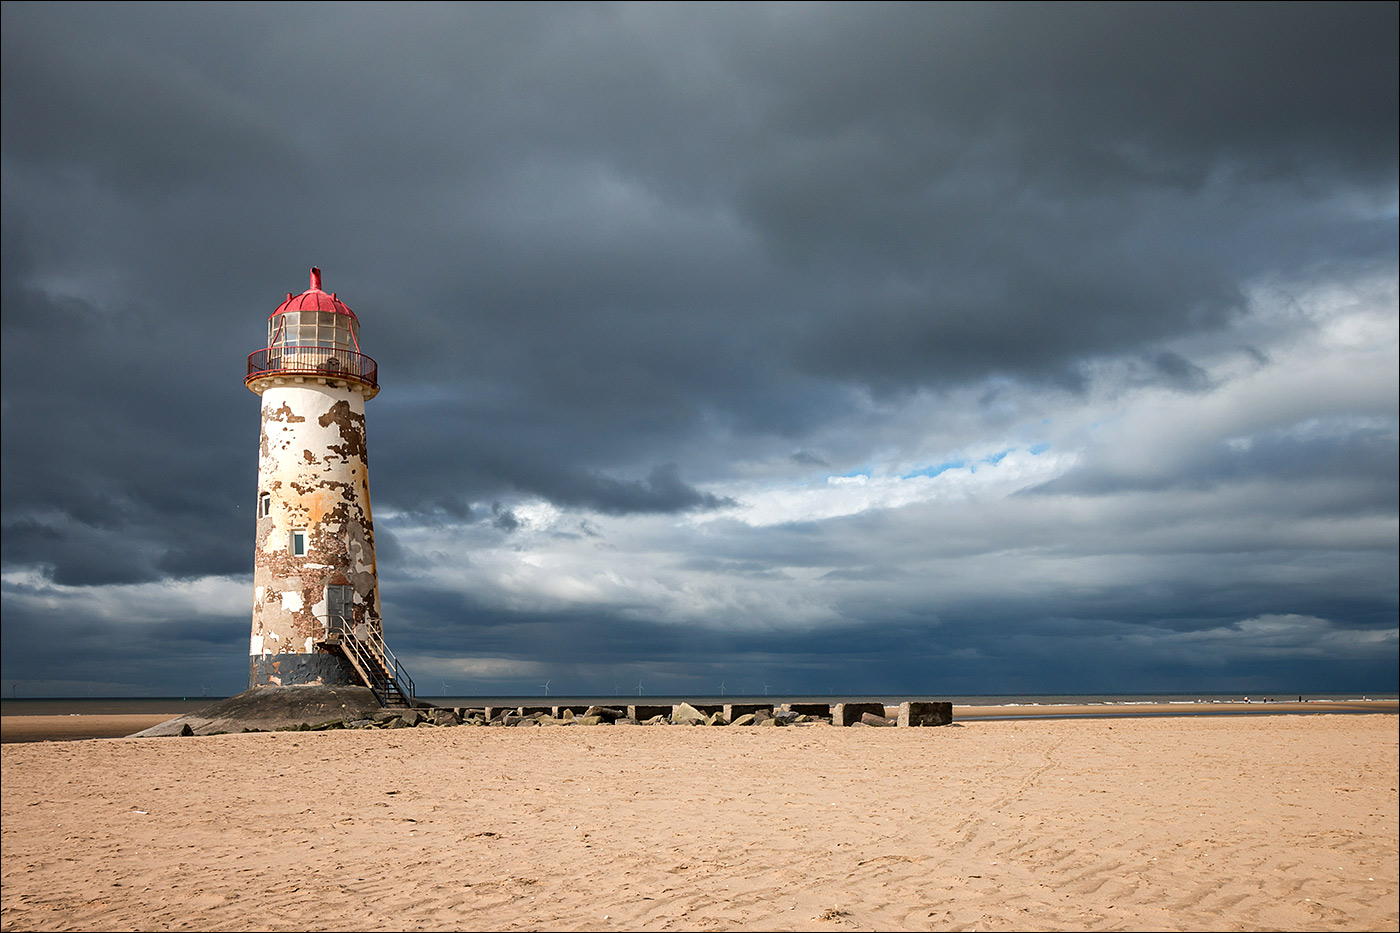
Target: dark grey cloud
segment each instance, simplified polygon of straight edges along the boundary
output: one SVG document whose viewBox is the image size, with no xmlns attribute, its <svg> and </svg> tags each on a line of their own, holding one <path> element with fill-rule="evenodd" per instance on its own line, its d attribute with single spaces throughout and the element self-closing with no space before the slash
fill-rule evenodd
<svg viewBox="0 0 1400 933">
<path fill-rule="evenodd" d="M 229 663 L 245 649 L 247 638 L 247 612 L 222 611 L 232 607 L 210 606 L 167 614 L 151 600 L 124 606 L 85 606 L 83 611 L 37 606 L 27 601 L 26 586 L 6 583 L 0 591 L 6 599 L 5 619 L 0 631 L 3 653 L 24 663 L 6 662 L 5 677 L 8 696 L 171 696 L 230 695 L 246 686 L 246 664 Z"/>
<path fill-rule="evenodd" d="M 185 314 L 160 323 L 148 308 L 108 310 L 79 299 L 54 300 L 21 281 L 27 271 L 23 244 L 15 244 L 7 218 L 3 303 L 5 391 L 3 432 L 6 562 L 44 565 L 64 584 L 127 582 L 242 570 L 249 550 L 236 541 L 251 529 L 252 516 L 242 510 L 246 487 L 228 467 L 248 460 L 247 441 L 257 426 L 245 400 L 220 390 L 228 366 L 209 367 L 210 352 L 198 321 Z"/>
<path fill-rule="evenodd" d="M 634 6 L 101 6 L 7 3 L 0 16 L 3 148 L 3 562 L 7 573 L 78 591 L 239 578 L 249 552 L 258 404 L 240 385 L 243 355 L 262 345 L 265 317 L 314 263 L 360 316 L 385 389 L 370 407 L 369 435 L 382 567 L 446 552 L 484 575 L 497 547 L 577 546 L 575 569 L 623 553 L 635 596 L 548 610 L 630 627 L 629 658 L 653 650 L 642 632 L 675 623 L 663 593 L 700 591 L 751 624 L 828 607 L 823 632 L 848 625 L 872 666 L 891 657 L 899 618 L 951 619 L 954 605 L 918 589 L 925 554 L 1013 552 L 1021 539 L 1065 537 L 1066 502 L 1096 502 L 1095 534 L 1115 537 L 1142 495 L 1208 540 L 1217 532 L 1188 499 L 1206 489 L 1229 498 L 1216 512 L 1266 526 L 1263 488 L 1301 540 L 1333 517 L 1372 568 L 1395 556 L 1369 529 L 1395 522 L 1395 405 L 1332 390 L 1363 357 L 1323 319 L 1269 309 L 1323 305 L 1326 290 L 1394 306 L 1398 19 L 1395 4 Z M 918 531 L 905 498 L 863 502 L 848 519 L 802 505 L 834 475 L 876 473 L 887 459 L 908 474 L 1039 445 L 1079 458 L 1017 488 L 1031 519 L 932 511 L 939 534 Z M 1187 437 L 1061 426 L 1147 416 L 1137 401 L 1156 391 L 1214 410 L 1241 401 L 1245 357 L 1259 373 L 1286 368 L 1329 402 Z M 1325 572 L 1278 604 L 1251 589 L 1209 617 L 1220 628 L 1262 615 L 1315 616 L 1346 628 L 1363 611 L 1332 598 L 1345 582 Z M 1115 597 L 1099 615 L 1074 601 L 1078 583 L 988 615 L 988 631 L 1026 625 L 1025 658 L 1048 617 L 1129 618 L 1132 607 Z M 830 671 L 830 655 L 785 643 L 713 643 L 709 654 L 805 659 L 793 669 Z M 1174 577 L 1153 604 L 1198 619 L 1210 592 Z M 1251 579 L 1275 558 L 1255 540 L 1242 566 Z M 34 624 L 7 595 L 5 632 Z M 781 505 L 790 521 L 749 526 Z M 501 609 L 484 603 L 463 627 Z M 1082 560 L 1098 551 L 1072 534 Z"/>
</svg>

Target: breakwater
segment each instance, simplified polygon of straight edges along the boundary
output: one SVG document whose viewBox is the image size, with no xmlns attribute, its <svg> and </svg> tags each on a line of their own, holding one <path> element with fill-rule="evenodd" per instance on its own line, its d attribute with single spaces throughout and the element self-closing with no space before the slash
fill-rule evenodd
<svg viewBox="0 0 1400 933">
<path fill-rule="evenodd" d="M 699 703 L 600 705 L 540 704 L 439 708 L 414 711 L 418 716 L 397 714 L 398 720 L 417 719 L 439 725 L 460 724 L 511 726 L 574 725 L 633 725 L 792 726 L 824 724 L 837 726 L 922 727 L 945 725 L 953 722 L 951 701 L 904 701 L 893 707 L 876 702 Z M 456 723 L 444 722 L 450 716 Z"/>
</svg>

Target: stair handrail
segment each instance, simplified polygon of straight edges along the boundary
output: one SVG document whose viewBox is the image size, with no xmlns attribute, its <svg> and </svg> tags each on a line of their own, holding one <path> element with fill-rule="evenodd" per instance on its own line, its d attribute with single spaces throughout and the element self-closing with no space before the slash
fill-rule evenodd
<svg viewBox="0 0 1400 933">
<path fill-rule="evenodd" d="M 327 623 L 328 634 L 336 636 L 339 644 L 355 654 L 363 667 L 371 669 L 370 660 L 381 670 L 402 696 L 411 704 L 416 697 L 416 687 L 411 677 L 384 640 L 381 632 L 367 624 L 363 625 L 362 636 L 344 615 L 328 616 Z M 371 683 L 370 687 L 383 703 L 387 699 L 388 690 Z"/>
</svg>

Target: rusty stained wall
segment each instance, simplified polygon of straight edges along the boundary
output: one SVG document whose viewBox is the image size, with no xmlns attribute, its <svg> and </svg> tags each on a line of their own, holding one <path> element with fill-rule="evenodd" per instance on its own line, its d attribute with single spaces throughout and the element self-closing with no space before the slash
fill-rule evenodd
<svg viewBox="0 0 1400 933">
<path fill-rule="evenodd" d="M 254 600 L 250 656 L 316 653 L 316 644 L 327 631 L 327 584 L 349 584 L 354 588 L 353 622 L 381 630 L 380 609 L 367 474 L 364 396 L 351 387 L 306 383 L 268 387 L 263 393 L 258 495 L 271 494 L 271 514 L 258 514 L 255 551 Z M 292 553 L 292 532 L 298 528 L 307 531 L 307 554 L 299 558 Z"/>
</svg>

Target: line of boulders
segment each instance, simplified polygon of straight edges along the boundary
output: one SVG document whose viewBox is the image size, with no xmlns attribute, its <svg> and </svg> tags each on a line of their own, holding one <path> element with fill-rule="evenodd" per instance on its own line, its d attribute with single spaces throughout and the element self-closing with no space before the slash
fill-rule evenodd
<svg viewBox="0 0 1400 933">
<path fill-rule="evenodd" d="M 277 731 L 325 731 L 339 729 L 390 729 L 463 726 L 516 727 L 616 725 L 654 726 L 658 725 L 727 726 L 735 727 L 836 726 L 894 727 L 946 725 L 953 720 L 950 701 L 908 702 L 901 703 L 895 715 L 879 703 L 694 705 L 684 702 L 670 706 L 647 705 L 568 707 L 479 707 L 386 709 L 362 719 L 335 719 L 315 724 L 303 723 Z"/>
</svg>

